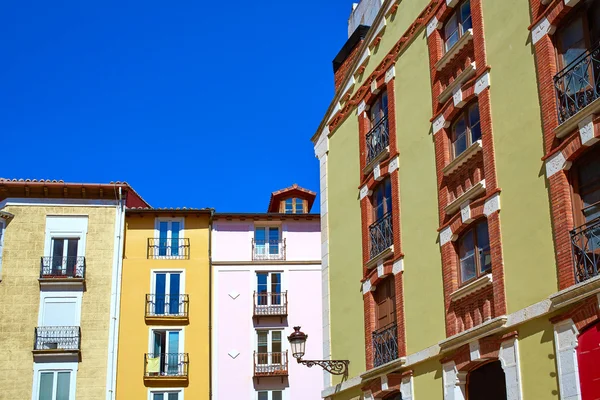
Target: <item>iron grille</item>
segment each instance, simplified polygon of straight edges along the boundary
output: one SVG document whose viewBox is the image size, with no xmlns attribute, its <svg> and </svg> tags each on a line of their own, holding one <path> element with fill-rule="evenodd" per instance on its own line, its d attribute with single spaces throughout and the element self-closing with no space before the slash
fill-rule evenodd
<svg viewBox="0 0 600 400">
<path fill-rule="evenodd" d="M 577 58 L 568 65 L 554 77 L 554 84 L 556 93 L 559 123 L 562 123 L 576 114 L 592 102 L 600 97 L 600 44 L 597 47 L 583 54 Z"/>
<path fill-rule="evenodd" d="M 254 352 L 254 376 L 269 376 L 288 375 L 288 353 L 287 352 L 272 352 L 264 353 Z"/>
<path fill-rule="evenodd" d="M 85 278 L 86 261 L 84 256 L 49 256 L 47 257 L 41 257 L 40 270 L 40 278 L 56 279 L 59 278 Z"/>
<path fill-rule="evenodd" d="M 278 293 L 264 292 L 260 293 L 254 292 L 254 316 L 276 316 L 287 315 L 287 291 Z"/>
<path fill-rule="evenodd" d="M 166 238 L 148 238 L 147 257 L 149 259 L 190 259 L 190 242 L 189 238 L 170 239 Z"/>
<path fill-rule="evenodd" d="M 372 333 L 372 337 L 374 360 L 374 367 L 380 366 L 398 358 L 397 326 L 395 322 L 387 326 Z"/>
<path fill-rule="evenodd" d="M 367 164 L 373 160 L 387 148 L 389 144 L 389 139 L 388 118 L 386 114 L 368 133 L 366 136 L 367 150 Z"/>
<path fill-rule="evenodd" d="M 390 211 L 374 223 L 369 227 L 370 243 L 370 259 L 374 258 L 388 248 L 393 244 L 392 212 Z"/>
<path fill-rule="evenodd" d="M 258 240 L 252 239 L 253 253 L 253 260 L 256 261 L 281 260 L 286 260 L 286 244 L 285 239 L 273 240 Z"/>
<path fill-rule="evenodd" d="M 597 218 L 571 231 L 570 234 L 573 251 L 573 257 L 575 269 L 575 278 L 579 283 L 599 275 L 600 263 L 600 218 Z"/>
<path fill-rule="evenodd" d="M 188 372 L 189 360 L 188 353 L 162 353 L 158 354 L 152 353 L 146 353 L 144 356 L 145 363 L 144 364 L 144 377 L 188 377 Z"/>
<path fill-rule="evenodd" d="M 188 317 L 189 305 L 189 296 L 186 294 L 173 295 L 165 294 L 146 294 L 146 317 Z"/>
<path fill-rule="evenodd" d="M 79 326 L 46 326 L 35 328 L 34 350 L 63 350 L 67 351 L 80 350 L 81 331 Z"/>
</svg>

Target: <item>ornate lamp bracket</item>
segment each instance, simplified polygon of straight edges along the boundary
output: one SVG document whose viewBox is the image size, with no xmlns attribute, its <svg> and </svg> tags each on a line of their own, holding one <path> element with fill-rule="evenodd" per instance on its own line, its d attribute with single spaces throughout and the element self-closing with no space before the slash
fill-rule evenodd
<svg viewBox="0 0 600 400">
<path fill-rule="evenodd" d="M 348 372 L 349 360 L 307 360 L 297 359 L 298 363 L 305 365 L 310 368 L 316 365 L 320 366 L 325 370 L 334 375 L 342 375 L 346 377 L 348 376 Z"/>
</svg>

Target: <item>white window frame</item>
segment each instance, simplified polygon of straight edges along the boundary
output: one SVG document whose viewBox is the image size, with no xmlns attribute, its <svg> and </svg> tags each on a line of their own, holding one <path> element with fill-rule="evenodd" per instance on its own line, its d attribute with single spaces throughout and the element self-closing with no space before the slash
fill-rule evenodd
<svg viewBox="0 0 600 400">
<path fill-rule="evenodd" d="M 272 332 L 277 331 L 281 333 L 281 353 L 285 353 L 287 349 L 284 342 L 284 330 L 279 328 L 272 329 L 256 329 L 254 349 L 258 354 L 258 332 L 267 332 L 267 353 L 272 353 L 272 342 L 273 344 L 272 336 Z"/>
<path fill-rule="evenodd" d="M 284 279 L 284 271 L 280 270 L 266 270 L 264 271 L 260 270 L 256 270 L 255 273 L 254 286 L 254 290 L 258 295 L 258 274 L 267 274 L 267 293 L 271 293 L 272 284 L 271 275 L 275 273 L 280 274 L 281 283 L 280 281 L 281 289 L 281 298 L 282 304 L 275 304 L 278 305 L 283 305 L 284 301 L 283 300 L 283 293 L 285 292 Z M 267 296 L 267 306 L 274 305 L 271 302 L 271 296 Z"/>
<path fill-rule="evenodd" d="M 185 239 L 185 228 L 184 226 L 185 218 L 181 217 L 170 218 L 162 217 L 155 218 L 154 239 L 156 240 L 160 239 L 160 222 L 168 222 L 167 240 L 170 240 L 172 236 L 172 222 L 178 222 L 180 225 L 179 235 L 179 239 Z M 158 253 L 158 249 L 154 249 L 155 252 L 154 257 L 156 259 L 181 259 L 185 256 L 181 254 L 176 256 L 167 255 L 161 256 Z"/>
<path fill-rule="evenodd" d="M 153 343 L 154 335 L 154 331 L 165 331 L 170 332 L 179 331 L 179 348 L 177 353 L 182 354 L 180 353 L 185 353 L 184 348 L 185 348 L 184 343 L 184 327 L 162 326 L 157 326 L 149 328 L 148 345 L 148 353 L 153 353 L 154 349 L 154 341 Z"/>
<path fill-rule="evenodd" d="M 32 394 L 32 400 L 39 400 L 39 393 L 40 377 L 42 372 L 70 372 L 71 374 L 70 380 L 69 399 L 71 400 L 75 400 L 76 388 L 76 382 L 78 367 L 78 362 L 54 363 L 34 363 Z"/>
<path fill-rule="evenodd" d="M 185 269 L 151 269 L 151 275 L 150 294 L 155 295 L 156 293 L 156 274 L 162 273 L 169 274 L 180 274 L 180 295 L 185 294 Z M 165 285 L 165 294 L 169 295 L 170 287 L 168 280 Z"/>
<path fill-rule="evenodd" d="M 75 326 L 80 326 L 81 322 L 81 315 L 82 301 L 83 291 L 40 291 L 40 298 L 38 318 L 38 326 L 44 326 L 42 323 L 43 320 L 45 304 L 47 303 L 46 299 L 50 298 L 57 299 L 57 302 L 61 302 L 60 300 L 72 299 L 74 297 L 76 304 Z"/>
<path fill-rule="evenodd" d="M 254 240 L 254 247 L 253 251 L 255 255 L 258 255 L 257 251 L 258 245 L 256 242 L 256 230 L 261 228 L 265 228 L 265 237 L 264 252 L 265 260 L 269 260 L 270 252 L 269 233 L 272 228 L 276 228 L 279 232 L 278 238 L 278 242 L 277 246 L 278 250 L 277 254 L 273 254 L 274 259 L 279 259 L 283 254 L 284 249 L 283 248 L 284 235 L 283 234 L 283 227 L 278 224 L 255 224 L 252 232 L 252 236 Z"/>
<path fill-rule="evenodd" d="M 258 400 L 259 398 L 259 393 L 263 392 L 267 392 L 268 394 L 268 400 L 272 400 L 272 392 L 273 392 L 277 391 L 282 393 L 282 400 L 284 400 L 288 397 L 286 395 L 286 391 L 283 387 L 282 389 L 268 389 L 270 390 L 264 389 L 260 389 L 256 390 L 256 392 L 255 399 Z"/>
<path fill-rule="evenodd" d="M 44 256 L 48 257 L 52 255 L 52 238 L 64 238 L 79 239 L 77 255 L 80 256 L 85 256 L 86 240 L 88 229 L 88 216 L 46 216 L 46 228 L 45 239 Z"/>
<path fill-rule="evenodd" d="M 178 393 L 178 400 L 184 400 L 184 388 L 150 388 L 152 389 L 148 389 L 148 400 L 153 400 L 153 394 L 168 393 Z"/>
</svg>

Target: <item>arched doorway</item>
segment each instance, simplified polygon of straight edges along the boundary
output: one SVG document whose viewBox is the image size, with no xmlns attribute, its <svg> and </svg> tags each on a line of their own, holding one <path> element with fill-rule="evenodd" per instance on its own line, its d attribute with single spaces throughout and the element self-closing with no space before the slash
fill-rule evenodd
<svg viewBox="0 0 600 400">
<path fill-rule="evenodd" d="M 582 332 L 579 336 L 577 350 L 579 373 L 582 399 L 596 399 L 600 398 L 600 368 L 597 367 L 600 360 L 600 323 L 596 323 Z"/>
<path fill-rule="evenodd" d="M 487 363 L 469 373 L 467 379 L 467 400 L 507 400 L 505 375 L 500 361 L 495 361 L 493 362 Z"/>
</svg>

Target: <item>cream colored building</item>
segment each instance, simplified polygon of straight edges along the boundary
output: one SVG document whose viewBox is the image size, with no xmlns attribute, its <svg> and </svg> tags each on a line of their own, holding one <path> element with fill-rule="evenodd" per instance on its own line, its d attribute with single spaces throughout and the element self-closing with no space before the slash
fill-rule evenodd
<svg viewBox="0 0 600 400">
<path fill-rule="evenodd" d="M 114 399 L 118 337 L 120 282 L 122 266 L 122 245 L 125 207 L 148 207 L 147 203 L 127 184 L 78 184 L 53 181 L 22 181 L 0 179 L 0 345 L 4 361 L 0 367 L 0 399 L 28 400 L 95 400 Z"/>
</svg>

